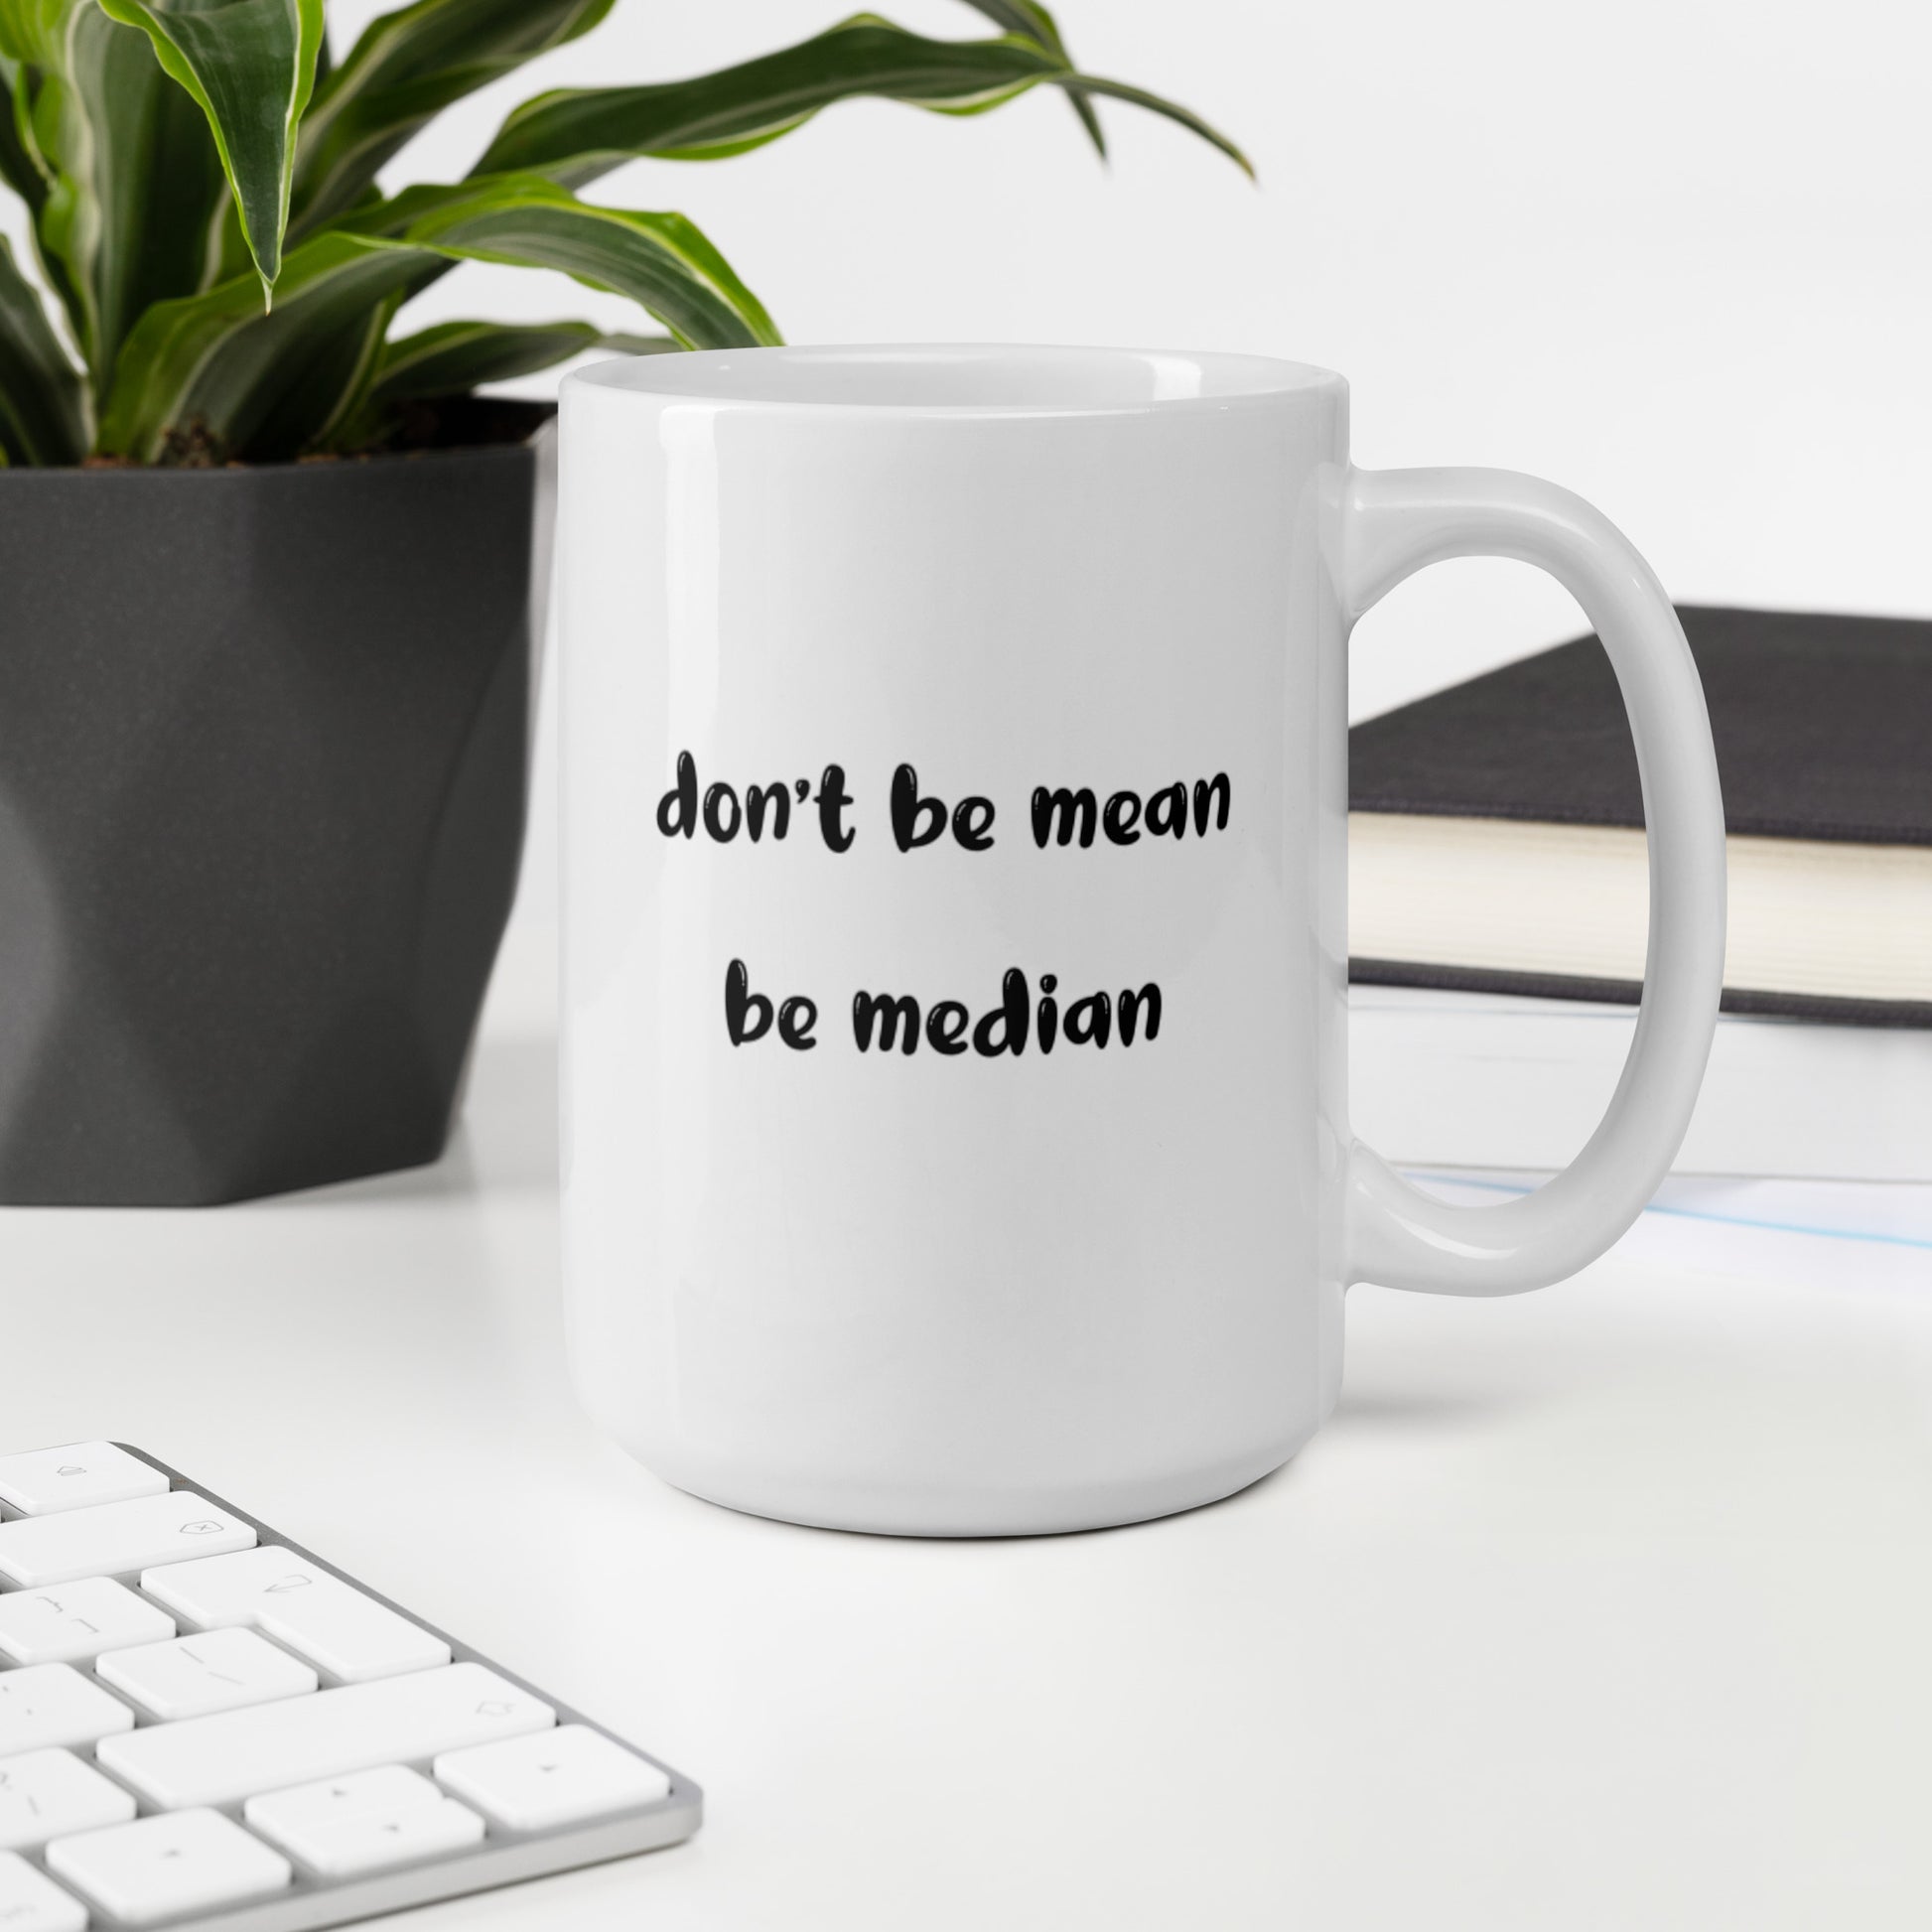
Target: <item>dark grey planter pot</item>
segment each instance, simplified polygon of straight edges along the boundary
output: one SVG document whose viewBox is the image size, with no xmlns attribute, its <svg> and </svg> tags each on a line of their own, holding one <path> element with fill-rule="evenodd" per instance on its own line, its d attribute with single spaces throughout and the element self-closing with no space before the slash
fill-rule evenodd
<svg viewBox="0 0 1932 1932">
<path fill-rule="evenodd" d="M 537 411 L 513 420 L 526 440 L 359 462 L 204 471 L 0 471 L 0 1201 L 51 1204 L 207 1204 L 430 1163 L 445 1147 L 479 1011 L 514 892 L 524 821 L 530 693 L 533 507 L 538 475 Z"/>
</svg>

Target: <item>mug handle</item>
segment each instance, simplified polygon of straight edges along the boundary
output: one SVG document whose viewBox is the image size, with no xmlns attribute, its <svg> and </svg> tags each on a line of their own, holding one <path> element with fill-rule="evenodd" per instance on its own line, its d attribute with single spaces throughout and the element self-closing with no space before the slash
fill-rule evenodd
<svg viewBox="0 0 1932 1932">
<path fill-rule="evenodd" d="M 1628 541 L 1587 502 L 1548 483 L 1500 470 L 1347 471 L 1340 494 L 1338 575 L 1344 621 L 1349 627 L 1398 583 L 1431 563 L 1475 554 L 1536 564 L 1571 591 L 1600 637 L 1618 680 L 1635 744 L 1648 831 L 1649 938 L 1642 1001 L 1633 1042 L 1609 1107 L 1587 1145 L 1568 1168 L 1527 1197 L 1483 1206 L 1449 1206 L 1419 1191 L 1364 1143 L 1350 1142 L 1346 1165 L 1345 1279 L 1433 1293 L 1487 1296 L 1524 1292 L 1569 1277 L 1608 1248 L 1630 1225 L 1665 1175 L 1687 1130 L 1714 1036 L 1722 986 L 1725 931 L 1725 826 L 1715 756 L 1702 688 L 1681 624 L 1660 583 Z"/>
</svg>

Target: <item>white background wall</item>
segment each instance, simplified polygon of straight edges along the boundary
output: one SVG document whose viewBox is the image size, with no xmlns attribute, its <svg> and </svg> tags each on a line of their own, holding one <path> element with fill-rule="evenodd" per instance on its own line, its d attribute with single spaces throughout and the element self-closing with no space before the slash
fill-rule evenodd
<svg viewBox="0 0 1932 1932">
<path fill-rule="evenodd" d="M 1755 5 L 1751 0 L 1061 0 L 1060 23 L 1085 66 L 1171 92 L 1234 133 L 1257 161 L 1259 188 L 1179 129 L 1112 104 L 1113 167 L 1094 161 L 1060 97 L 1044 92 L 973 121 L 868 101 L 836 108 L 782 143 L 727 164 L 638 164 L 593 190 L 600 199 L 687 211 L 710 231 L 795 340 L 1035 340 L 1241 348 L 1322 361 L 1352 378 L 1357 459 L 1372 465 L 1473 461 L 1540 471 L 1581 489 L 1626 527 L 1679 598 L 1932 614 L 1932 13 L 1916 0 Z M 750 0 L 684 9 L 622 0 L 603 28 L 459 109 L 406 159 L 431 178 L 467 167 L 505 107 L 536 86 L 670 77 L 750 56 L 829 25 L 845 0 Z M 1356 650 L 1359 705 L 1374 708 L 1567 632 L 1574 612 L 1525 568 L 1464 564 L 1412 585 L 1364 626 Z M 550 277 L 466 267 L 418 304 L 431 314 L 589 315 L 621 325 L 625 306 Z M 985 23 L 951 0 L 894 0 L 887 12 L 923 31 L 972 35 Z M 376 7 L 334 0 L 339 41 Z"/>
<path fill-rule="evenodd" d="M 1539 471 L 1583 491 L 1625 527 L 1679 598 L 1932 615 L 1932 14 L 1917 0 L 1748 4 L 1746 0 L 1060 0 L 1061 27 L 1087 69 L 1170 92 L 1229 129 L 1257 161 L 1259 188 L 1178 129 L 1116 105 L 1105 110 L 1115 158 L 1101 168 L 1052 93 L 964 122 L 874 101 L 838 107 L 783 143 L 727 164 L 641 163 L 597 185 L 597 198 L 692 214 L 760 293 L 791 340 L 1022 340 L 1239 348 L 1319 360 L 1352 378 L 1356 459 L 1372 466 L 1467 461 Z M 537 87 L 678 77 L 800 39 L 839 17 L 844 0 L 743 0 L 697 8 L 622 0 L 604 27 L 459 107 L 402 159 L 396 177 L 448 178 L 470 164 L 506 108 Z M 1354 712 L 1363 716 L 1578 628 L 1568 600 L 1523 567 L 1468 563 L 1445 567 L 1400 590 L 1357 633 Z M 557 278 L 469 265 L 417 304 L 422 323 L 452 315 L 590 318 L 634 327 L 624 305 Z M 950 0 L 891 0 L 894 17 L 928 32 L 973 35 L 986 23 Z M 549 907 L 548 821 L 538 819 L 527 909 Z M 338 50 L 379 9 L 367 0 L 332 0 Z"/>
</svg>

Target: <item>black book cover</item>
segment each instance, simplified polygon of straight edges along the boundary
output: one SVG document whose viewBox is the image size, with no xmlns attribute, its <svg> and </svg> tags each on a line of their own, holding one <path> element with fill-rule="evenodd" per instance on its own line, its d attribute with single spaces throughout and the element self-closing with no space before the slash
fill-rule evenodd
<svg viewBox="0 0 1932 1932">
<path fill-rule="evenodd" d="M 1680 606 L 1679 614 L 1706 691 L 1729 834 L 1887 845 L 1932 845 L 1932 621 Z M 1351 810 L 1635 827 L 1644 824 L 1636 761 L 1615 680 L 1597 638 L 1586 635 L 1354 727 L 1349 735 Z M 1355 960 L 1351 975 L 1361 981 L 1635 1001 L 1635 985 Z M 1927 1005 L 1729 992 L 1725 1009 L 1895 1025 L 1932 1025 Z"/>
</svg>

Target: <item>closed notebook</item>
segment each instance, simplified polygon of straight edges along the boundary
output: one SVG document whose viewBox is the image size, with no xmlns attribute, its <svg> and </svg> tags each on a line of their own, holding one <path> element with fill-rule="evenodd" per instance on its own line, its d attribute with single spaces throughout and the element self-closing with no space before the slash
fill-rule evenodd
<svg viewBox="0 0 1932 1932">
<path fill-rule="evenodd" d="M 1355 727 L 1350 736 L 1350 976 L 1358 982 L 1618 1003 L 1637 1000 L 1648 925 L 1642 795 L 1622 705 L 1606 658 L 1594 636 L 1572 641 Z M 1706 690 L 1725 809 L 1729 906 L 1725 1011 L 1876 1027 L 1932 1028 L 1932 621 L 1686 607 L 1679 612 Z"/>
</svg>

